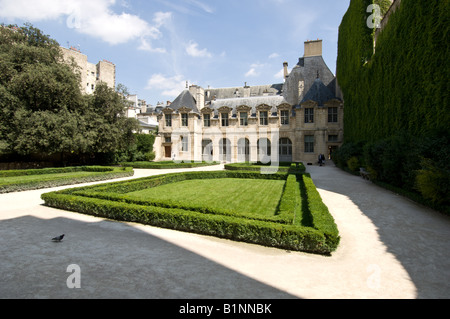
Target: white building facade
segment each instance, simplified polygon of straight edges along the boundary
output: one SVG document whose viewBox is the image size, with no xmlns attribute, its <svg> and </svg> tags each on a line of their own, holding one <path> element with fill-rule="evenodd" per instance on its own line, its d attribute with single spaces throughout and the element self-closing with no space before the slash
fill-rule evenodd
<svg viewBox="0 0 450 319">
<path fill-rule="evenodd" d="M 157 160 L 239 162 L 293 162 L 316 163 L 320 154 L 330 157 L 332 152 L 343 143 L 343 119 L 344 113 L 340 90 L 337 86 L 336 78 L 326 65 L 322 57 L 322 40 L 305 42 L 305 54 L 289 74 L 288 64 L 284 62 L 285 74 L 285 83 L 259 86 L 249 86 L 215 89 L 206 89 L 193 85 L 181 93 L 178 98 L 160 112 L 158 117 L 159 127 L 159 136 L 156 141 L 155 148 Z"/>
</svg>

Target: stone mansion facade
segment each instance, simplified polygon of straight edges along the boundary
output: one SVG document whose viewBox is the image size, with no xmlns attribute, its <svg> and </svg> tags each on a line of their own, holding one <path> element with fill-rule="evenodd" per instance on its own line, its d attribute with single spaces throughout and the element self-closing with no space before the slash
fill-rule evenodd
<svg viewBox="0 0 450 319">
<path fill-rule="evenodd" d="M 319 155 L 323 154 L 327 157 L 343 143 L 343 123 L 344 111 L 342 97 L 334 75 L 326 65 L 322 56 L 322 40 L 305 42 L 305 54 L 289 74 L 288 63 L 284 62 L 284 83 L 259 86 L 247 86 L 230 88 L 208 89 L 193 85 L 186 89 L 169 105 L 158 114 L 159 135 L 155 141 L 156 160 L 239 162 L 293 162 L 316 163 Z"/>
</svg>

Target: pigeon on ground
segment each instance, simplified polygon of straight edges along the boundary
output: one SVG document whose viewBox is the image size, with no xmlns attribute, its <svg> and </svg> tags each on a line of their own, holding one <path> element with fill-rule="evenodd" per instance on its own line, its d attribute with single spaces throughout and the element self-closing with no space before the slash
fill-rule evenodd
<svg viewBox="0 0 450 319">
<path fill-rule="evenodd" d="M 63 235 L 56 237 L 51 240 L 54 242 L 61 242 L 65 236 L 64 233 Z"/>
</svg>

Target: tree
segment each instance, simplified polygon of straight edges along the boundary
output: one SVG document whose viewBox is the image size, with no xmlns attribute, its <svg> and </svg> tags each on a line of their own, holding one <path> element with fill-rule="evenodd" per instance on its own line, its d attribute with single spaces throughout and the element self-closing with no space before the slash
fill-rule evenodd
<svg viewBox="0 0 450 319">
<path fill-rule="evenodd" d="M 137 120 L 125 118 L 126 103 L 123 96 L 105 84 L 99 84 L 92 96 L 82 95 L 80 87 L 80 77 L 75 65 L 63 62 L 61 51 L 57 42 L 30 25 L 19 28 L 15 26 L 0 26 L 0 152 L 28 156 L 35 154 L 50 156 L 54 154 L 61 154 L 61 159 L 66 154 L 79 158 L 95 158 L 95 154 L 103 154 L 119 152 L 126 149 L 129 145 L 134 143 L 133 131 L 138 129 Z"/>
</svg>

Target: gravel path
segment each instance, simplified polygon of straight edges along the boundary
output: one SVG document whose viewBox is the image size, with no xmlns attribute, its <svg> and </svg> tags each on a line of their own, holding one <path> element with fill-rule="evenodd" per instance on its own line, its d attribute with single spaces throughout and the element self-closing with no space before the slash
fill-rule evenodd
<svg viewBox="0 0 450 319">
<path fill-rule="evenodd" d="M 323 299 L 369 298 L 373 299 L 450 298 L 450 218 L 423 207 L 331 166 L 319 167 L 308 167 L 324 201 L 337 221 L 342 238 L 342 244 L 336 253 L 329 257 L 292 252 L 152 227 L 133 224 L 119 223 L 45 207 L 40 199 L 40 194 L 68 187 L 0 195 L 0 298 L 50 298 L 83 299 L 125 298 L 176 299 L 180 298 L 219 299 L 249 298 L 266 299 L 312 298 Z M 166 171 L 137 170 L 134 178 L 166 173 Z M 52 243 L 50 238 L 66 233 L 63 243 Z M 221 166 L 193 170 L 218 170 Z M 79 268 L 68 268 L 72 264 Z"/>
</svg>

